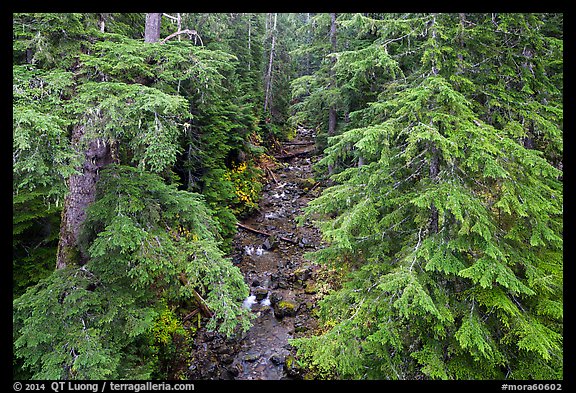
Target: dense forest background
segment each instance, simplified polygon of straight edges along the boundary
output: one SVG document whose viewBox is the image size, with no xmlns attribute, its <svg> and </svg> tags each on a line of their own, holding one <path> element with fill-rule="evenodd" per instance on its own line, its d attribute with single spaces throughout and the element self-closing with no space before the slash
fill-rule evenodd
<svg viewBox="0 0 576 393">
<path fill-rule="evenodd" d="M 314 220 L 329 245 L 308 258 L 331 268 L 339 283 L 320 303 L 321 332 L 310 337 L 293 340 L 302 365 L 322 379 L 563 379 L 563 15 L 558 13 L 188 13 L 155 14 L 117 13 L 18 13 L 13 16 L 13 371 L 16 379 L 147 379 L 184 378 L 176 364 L 185 363 L 196 328 L 203 326 L 230 336 L 249 328 L 251 315 L 241 304 L 250 290 L 229 257 L 237 220 L 257 209 L 270 149 L 293 136 L 298 125 L 317 130 L 316 146 L 324 154 L 315 171 L 327 186 L 321 196 L 310 203 L 303 218 Z M 183 324 L 194 309 L 196 324 Z"/>
</svg>

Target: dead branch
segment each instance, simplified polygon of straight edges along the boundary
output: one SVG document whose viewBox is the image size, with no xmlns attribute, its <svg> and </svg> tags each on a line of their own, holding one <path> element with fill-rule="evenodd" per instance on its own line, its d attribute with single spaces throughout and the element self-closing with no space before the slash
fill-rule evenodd
<svg viewBox="0 0 576 393">
<path fill-rule="evenodd" d="M 178 20 L 178 18 L 173 16 L 166 13 L 163 13 L 163 16 L 167 17 L 173 20 Z"/>
<path fill-rule="evenodd" d="M 200 312 L 200 308 L 196 308 L 190 313 L 185 316 L 182 320 L 183 323 L 195 315 L 199 312 Z"/>
<path fill-rule="evenodd" d="M 297 145 L 297 146 L 312 145 L 316 143 L 313 141 L 306 141 L 304 142 L 283 142 L 284 145 Z"/>
<path fill-rule="evenodd" d="M 321 184 L 321 182 L 317 182 L 314 186 L 313 184 L 313 187 L 308 190 L 307 193 L 310 193 L 315 189 Z"/>
<path fill-rule="evenodd" d="M 180 30 L 176 32 L 171 34 L 159 42 L 163 44 L 169 40 L 179 35 L 183 34 L 187 34 L 190 39 L 194 36 L 199 38 L 200 40 L 201 46 L 203 46 L 203 44 L 202 40 L 200 36 L 197 32 L 196 30 L 184 29 L 185 30 Z"/>
<path fill-rule="evenodd" d="M 244 224 L 236 223 L 236 225 L 240 228 L 250 231 L 257 234 L 263 235 L 269 237 L 274 235 L 272 234 L 255 229 L 245 225 Z M 278 237 L 277 235 L 277 238 L 283 241 L 293 244 L 299 244 L 295 241 L 284 237 Z"/>
<path fill-rule="evenodd" d="M 274 174 L 270 168 L 266 167 L 266 169 L 271 176 L 274 182 L 274 183 L 278 184 L 278 182 L 275 176 L 274 175 Z"/>
<path fill-rule="evenodd" d="M 184 273 L 179 274 L 179 279 L 182 284 L 192 290 L 193 295 L 195 298 L 201 310 L 203 315 L 208 317 L 212 317 L 214 314 L 210 309 L 203 298 L 200 295 L 195 289 L 190 287 L 189 282 Z"/>
</svg>

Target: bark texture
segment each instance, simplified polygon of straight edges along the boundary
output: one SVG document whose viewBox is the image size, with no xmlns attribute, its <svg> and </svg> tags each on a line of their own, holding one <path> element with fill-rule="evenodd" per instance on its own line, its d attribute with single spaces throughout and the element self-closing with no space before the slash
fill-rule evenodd
<svg viewBox="0 0 576 393">
<path fill-rule="evenodd" d="M 89 258 L 78 246 L 79 235 L 86 217 L 86 208 L 96 199 L 96 184 L 99 178 L 99 171 L 113 161 L 112 147 L 99 138 L 89 141 L 84 151 L 84 162 L 79 170 L 80 174 L 72 175 L 68 181 L 69 192 L 65 199 L 61 220 L 60 235 L 57 256 L 56 269 L 61 269 L 73 265 L 84 265 Z M 84 126 L 76 126 L 73 130 L 72 143 L 79 148 L 84 135 Z"/>
<path fill-rule="evenodd" d="M 274 19 L 273 26 L 271 30 L 271 44 L 269 60 L 266 77 L 265 76 L 266 83 L 266 87 L 264 107 L 264 111 L 269 110 L 271 105 L 272 95 L 272 74 L 274 55 L 276 39 L 277 14 L 277 13 L 274 13 Z"/>
<path fill-rule="evenodd" d="M 151 43 L 159 41 L 160 37 L 160 32 L 162 13 L 147 13 L 146 16 L 145 29 L 144 42 Z"/>
</svg>

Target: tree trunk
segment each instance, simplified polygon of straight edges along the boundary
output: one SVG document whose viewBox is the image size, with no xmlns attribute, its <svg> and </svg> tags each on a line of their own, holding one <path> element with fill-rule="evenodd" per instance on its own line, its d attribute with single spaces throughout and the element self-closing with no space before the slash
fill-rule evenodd
<svg viewBox="0 0 576 393">
<path fill-rule="evenodd" d="M 103 34 L 105 32 L 106 20 L 109 18 L 110 14 L 108 13 L 99 13 L 99 20 L 100 30 Z"/>
<path fill-rule="evenodd" d="M 59 243 L 57 252 L 56 269 L 61 269 L 68 266 L 83 265 L 88 261 L 89 257 L 79 246 L 78 242 L 80 233 L 86 217 L 86 208 L 96 199 L 96 185 L 99 178 L 99 171 L 107 165 L 117 160 L 114 153 L 115 147 L 98 138 L 88 141 L 84 141 L 85 131 L 83 125 L 76 125 L 72 131 L 71 145 L 77 152 L 83 151 L 84 159 L 82 166 L 78 168 L 79 174 L 72 175 L 68 180 L 68 193 L 65 199 L 61 219 Z M 146 14 L 145 42 L 158 42 L 160 35 L 160 24 L 162 14 Z"/>
<path fill-rule="evenodd" d="M 247 41 L 248 47 L 248 61 L 247 66 L 249 72 L 251 69 L 252 50 L 251 49 L 251 17 L 249 13 L 248 16 L 248 43 Z"/>
<path fill-rule="evenodd" d="M 330 35 L 331 51 L 332 53 L 336 52 L 337 47 L 336 28 L 336 13 L 330 13 L 331 18 Z M 329 113 L 328 134 L 330 136 L 332 136 L 335 134 L 337 117 L 336 110 L 334 103 L 330 105 Z M 336 58 L 332 56 L 331 61 L 331 68 L 329 74 L 330 81 L 329 82 L 329 88 L 333 90 L 336 86 L 335 74 L 333 68 L 336 62 Z"/>
<path fill-rule="evenodd" d="M 277 13 L 274 13 L 274 21 L 272 29 L 272 37 L 270 53 L 269 59 L 268 70 L 266 76 L 266 91 L 265 95 L 264 112 L 271 106 L 270 102 L 272 93 L 271 91 L 272 87 L 272 70 L 274 54 L 275 45 L 276 37 Z"/>
<path fill-rule="evenodd" d="M 88 261 L 88 257 L 78 246 L 79 234 L 86 217 L 86 208 L 95 200 L 96 190 L 96 184 L 99 178 L 99 171 L 113 161 L 112 149 L 110 145 L 99 139 L 89 141 L 84 152 L 84 162 L 79 170 L 80 174 L 70 176 L 68 183 L 68 193 L 65 200 L 61 218 L 60 235 L 57 254 L 56 269 L 60 269 L 74 265 L 83 265 Z M 79 125 L 74 127 L 72 134 L 72 144 L 76 149 L 80 149 L 84 133 L 84 127 Z"/>
<path fill-rule="evenodd" d="M 144 42 L 149 43 L 153 43 L 159 41 L 160 37 L 160 32 L 162 13 L 147 13 L 146 16 L 145 29 Z"/>
</svg>

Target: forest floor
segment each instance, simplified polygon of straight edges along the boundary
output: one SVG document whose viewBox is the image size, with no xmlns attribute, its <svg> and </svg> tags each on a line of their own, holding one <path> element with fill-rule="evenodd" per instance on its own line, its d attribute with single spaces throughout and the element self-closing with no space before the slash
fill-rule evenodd
<svg viewBox="0 0 576 393">
<path fill-rule="evenodd" d="M 199 331 L 196 341 L 195 359 L 189 373 L 193 379 L 277 380 L 303 378 L 294 360 L 294 348 L 288 343 L 289 339 L 313 334 L 317 324 L 314 314 L 317 300 L 323 290 L 323 283 L 318 279 L 319 267 L 306 258 L 305 254 L 322 246 L 320 233 L 310 222 L 297 223 L 303 208 L 321 192 L 319 183 L 314 180 L 313 165 L 319 159 L 315 153 L 313 131 L 300 128 L 294 140 L 284 144 L 276 156 L 278 164 L 268 172 L 268 181 L 264 186 L 258 210 L 239 224 L 238 232 L 234 239 L 233 261 L 240 268 L 251 291 L 250 295 L 244 302 L 244 306 L 250 308 L 255 317 L 251 329 L 238 338 L 228 339 L 214 333 Z"/>
</svg>

